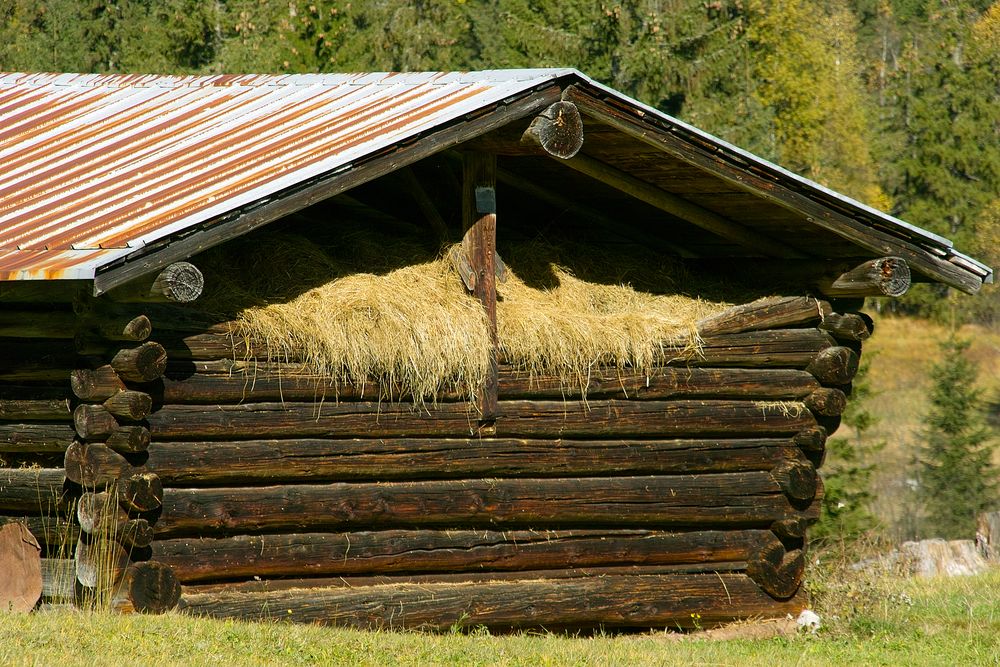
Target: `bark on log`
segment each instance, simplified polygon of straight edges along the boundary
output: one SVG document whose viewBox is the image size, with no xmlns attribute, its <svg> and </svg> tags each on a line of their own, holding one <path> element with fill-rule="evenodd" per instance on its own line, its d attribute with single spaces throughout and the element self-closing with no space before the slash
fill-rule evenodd
<svg viewBox="0 0 1000 667">
<path fill-rule="evenodd" d="M 42 597 L 41 547 L 27 527 L 19 523 L 9 523 L 0 527 L 0 606 L 0 610 L 7 612 L 30 612 Z"/>
<path fill-rule="evenodd" d="M 844 392 L 839 389 L 823 387 L 816 390 L 806 398 L 804 402 L 806 406 L 815 414 L 823 416 L 838 416 L 842 414 L 846 408 L 847 404 L 847 398 Z"/>
<path fill-rule="evenodd" d="M 848 313 L 844 314 L 832 313 L 825 316 L 822 322 L 818 325 L 820 329 L 826 331 L 841 341 L 860 342 L 866 340 L 873 334 L 874 324 L 870 317 L 862 313 Z"/>
<path fill-rule="evenodd" d="M 63 469 L 0 468 L 0 509 L 6 513 L 21 512 L 28 514 L 49 515 L 65 507 L 64 486 L 65 477 Z"/>
<path fill-rule="evenodd" d="M 837 276 L 831 280 L 822 282 L 818 285 L 822 293 L 832 297 L 843 298 L 878 296 L 898 297 L 904 295 L 911 283 L 911 276 L 909 267 L 904 259 L 897 257 L 884 257 L 864 262 Z"/>
<path fill-rule="evenodd" d="M 71 422 L 72 416 L 68 398 L 57 398 L 51 399 L 30 397 L 33 393 L 30 388 L 24 388 L 24 398 L 10 399 L 0 397 L 0 420 L 13 421 L 52 421 Z"/>
<path fill-rule="evenodd" d="M 118 428 L 118 422 L 108 409 L 100 405 L 80 404 L 74 409 L 73 420 L 76 433 L 83 439 L 87 441 L 103 441 Z"/>
<path fill-rule="evenodd" d="M 522 477 L 594 476 L 630 474 L 673 474 L 770 470 L 783 460 L 798 460 L 802 455 L 793 439 L 635 440 L 559 440 L 405 438 L 329 440 L 306 439 L 217 442 L 188 442 L 152 443 L 144 468 L 157 474 L 169 487 L 255 484 L 259 483 L 422 479 L 487 476 Z"/>
<path fill-rule="evenodd" d="M 148 416 L 152 410 L 153 401 L 150 395 L 140 391 L 126 390 L 118 393 L 104 401 L 102 405 L 110 414 L 125 420 L 136 421 L 141 420 Z"/>
<path fill-rule="evenodd" d="M 494 436 L 499 437 L 585 438 L 604 437 L 618 438 L 627 437 L 776 436 L 793 434 L 817 424 L 815 418 L 802 403 L 707 400 L 681 400 L 677 401 L 592 401 L 575 405 L 559 401 L 504 401 L 499 404 Z M 234 432 L 249 438 L 332 437 L 467 437 L 477 434 L 479 416 L 464 404 L 444 404 L 418 411 L 406 405 L 359 402 L 321 405 L 267 403 L 209 407 L 176 405 L 166 406 L 150 415 L 149 424 L 158 441 L 231 438 Z"/>
<path fill-rule="evenodd" d="M 828 348 L 820 352 L 812 362 L 806 367 L 806 371 L 814 375 L 822 384 L 839 386 L 849 384 L 857 372 L 859 365 L 859 355 L 849 348 L 839 346 Z"/>
<path fill-rule="evenodd" d="M 110 591 L 120 580 L 122 574 L 129 564 L 129 558 L 128 551 L 117 542 L 111 539 L 101 538 L 91 541 L 82 534 L 75 551 L 75 560 L 77 579 L 81 585 L 90 588 L 97 588 Z"/>
<path fill-rule="evenodd" d="M 9 453 L 64 452 L 73 441 L 75 434 L 73 427 L 66 424 L 51 424 L 39 423 L 17 424 L 0 423 L 0 452 Z"/>
<path fill-rule="evenodd" d="M 120 377 L 111 365 L 104 365 L 94 369 L 75 369 L 70 374 L 70 382 L 73 393 L 83 401 L 105 401 L 126 388 Z"/>
<path fill-rule="evenodd" d="M 166 368 L 167 358 L 165 350 L 159 343 L 147 342 L 136 348 L 123 349 L 113 356 L 110 364 L 122 380 L 134 382 L 149 382 L 162 376 Z"/>
<path fill-rule="evenodd" d="M 586 377 L 566 379 L 554 376 L 534 375 L 504 366 L 499 369 L 499 399 L 504 400 L 532 398 L 543 399 L 607 398 L 641 400 L 677 398 L 744 398 L 760 400 L 802 400 L 821 385 L 812 375 L 801 370 L 785 369 L 659 367 L 646 374 L 627 369 L 598 368 L 588 371 Z M 175 361 L 170 363 L 162 379 L 143 387 L 159 404 L 216 404 L 273 401 L 375 400 L 404 401 L 413 398 L 398 389 L 381 385 L 373 379 L 359 386 L 319 376 L 301 364 L 261 363 L 222 360 L 218 361 Z M 467 398 L 463 393 L 446 391 L 437 396 L 438 401 L 461 401 Z"/>
<path fill-rule="evenodd" d="M 320 533 L 164 540 L 153 542 L 153 558 L 172 567 L 182 583 L 247 578 L 437 572 L 544 570 L 615 565 L 665 565 L 746 561 L 756 557 L 768 545 L 780 544 L 771 531 L 763 530 L 663 533 L 655 530 L 608 530 L 550 531 L 393 530 L 376 532 Z"/>
<path fill-rule="evenodd" d="M 804 552 L 800 549 L 796 549 L 786 552 L 784 547 L 779 542 L 770 544 L 763 549 L 757 557 L 749 561 L 747 567 L 747 575 L 770 595 L 777 599 L 787 599 L 792 597 L 798 590 L 804 574 L 805 562 Z"/>
<path fill-rule="evenodd" d="M 157 539 L 193 534 L 306 531 L 343 528 L 442 527 L 546 526 L 551 527 L 686 527 L 731 526 L 768 528 L 776 520 L 819 512 L 815 501 L 800 511 L 801 503 L 791 503 L 768 472 L 722 473 L 724 474 L 555 479 L 505 479 L 369 483 L 342 483 L 242 488 L 196 489 L 165 489 L 162 515 L 155 525 Z"/>
<path fill-rule="evenodd" d="M 85 443 L 76 441 L 67 449 L 65 457 L 65 477 L 86 488 L 95 488 L 107 486 L 124 475 L 132 467 L 126 459 L 102 443 Z"/>
<path fill-rule="evenodd" d="M 700 321 L 697 326 L 699 334 L 703 337 L 789 327 L 805 327 L 820 323 L 831 310 L 828 303 L 809 297 L 770 297 L 734 307 L 724 312 Z"/>
<path fill-rule="evenodd" d="M 522 137 L 521 142 L 536 144 L 542 148 L 550 155 L 564 160 L 574 157 L 582 147 L 584 141 L 583 122 L 579 112 L 575 105 L 570 102 L 561 101 L 553 104 L 540 114 L 534 118 Z"/>
<path fill-rule="evenodd" d="M 678 626 L 690 628 L 695 621 L 691 611 L 697 609 L 699 625 L 707 626 L 749 617 L 780 617 L 801 612 L 805 600 L 775 601 L 744 574 L 670 574 L 666 575 L 585 577 L 571 579 L 455 584 L 404 584 L 367 587 L 255 593 L 185 595 L 180 606 L 185 613 L 220 618 L 263 619 L 281 618 L 289 621 L 374 628 L 524 627 L 566 628 Z"/>
<path fill-rule="evenodd" d="M 113 289 L 105 294 L 106 298 L 118 302 L 164 302 L 187 303 L 194 301 L 201 295 L 204 287 L 204 277 L 198 268 L 187 262 L 177 262 L 168 266 L 151 279 L 146 277 Z"/>
<path fill-rule="evenodd" d="M 168 612 L 178 606 L 181 595 L 180 582 L 169 566 L 153 561 L 146 561 L 130 565 L 126 568 L 120 586 L 112 600 L 112 608 L 120 612 L 135 612 L 156 614 Z"/>
</svg>

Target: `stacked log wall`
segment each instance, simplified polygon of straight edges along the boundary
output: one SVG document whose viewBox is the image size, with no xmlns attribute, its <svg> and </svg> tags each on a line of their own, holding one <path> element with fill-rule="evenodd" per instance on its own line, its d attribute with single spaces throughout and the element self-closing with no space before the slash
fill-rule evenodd
<svg viewBox="0 0 1000 667">
<path fill-rule="evenodd" d="M 315 375 L 292 358 L 267 363 L 267 351 L 228 334 L 228 323 L 205 325 L 189 316 L 163 317 L 165 330 L 157 336 L 170 360 L 161 379 L 133 386 L 152 397 L 147 450 L 124 455 L 140 471 L 158 476 L 164 490 L 147 556 L 170 567 L 184 586 L 182 605 L 194 613 L 258 617 L 274 597 L 295 619 L 394 626 L 508 625 L 541 624 L 552 627 L 690 625 L 692 611 L 719 621 L 762 614 L 783 614 L 804 604 L 801 589 L 806 526 L 817 518 L 823 485 L 816 474 L 828 433 L 835 430 L 870 322 L 855 314 L 838 315 L 825 303 L 801 297 L 742 307 L 702 325 L 702 352 L 666 353 L 653 372 L 597 368 L 583 397 L 559 378 L 530 376 L 500 364 L 496 413 L 486 421 L 463 396 L 445 394 L 419 407 L 393 387 L 343 385 Z M 618 606 L 580 600 L 596 581 L 620 598 Z M 118 462 L 90 452 L 84 458 L 94 470 L 120 474 Z M 431 599 L 452 601 L 429 616 L 418 611 Z M 649 602 L 643 590 L 688 592 Z M 544 601 L 565 614 L 540 613 Z"/>
</svg>

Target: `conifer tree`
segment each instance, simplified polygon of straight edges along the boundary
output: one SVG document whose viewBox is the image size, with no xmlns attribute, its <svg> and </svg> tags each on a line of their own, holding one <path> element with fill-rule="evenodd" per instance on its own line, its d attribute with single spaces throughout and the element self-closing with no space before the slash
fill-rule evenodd
<svg viewBox="0 0 1000 667">
<path fill-rule="evenodd" d="M 974 387 L 976 367 L 964 354 L 970 343 L 952 336 L 939 345 L 944 356 L 930 371 L 933 382 L 930 397 L 930 409 L 924 419 L 923 443 L 918 458 L 918 491 L 924 515 L 922 532 L 925 536 L 971 539 L 975 533 L 976 519 L 979 513 L 991 507 L 997 501 L 997 486 L 996 473 L 991 464 L 992 449 L 989 431 L 983 422 L 980 391 Z"/>
</svg>

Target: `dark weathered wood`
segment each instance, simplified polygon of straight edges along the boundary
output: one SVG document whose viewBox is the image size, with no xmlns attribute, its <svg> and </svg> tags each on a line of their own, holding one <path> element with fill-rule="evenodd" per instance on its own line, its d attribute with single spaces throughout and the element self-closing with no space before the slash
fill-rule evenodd
<svg viewBox="0 0 1000 667">
<path fill-rule="evenodd" d="M 823 451 L 828 436 L 828 432 L 823 426 L 817 425 L 804 429 L 793 436 L 793 442 L 803 450 L 811 452 L 819 451 Z"/>
<path fill-rule="evenodd" d="M 75 562 L 77 579 L 81 585 L 90 588 L 98 588 L 110 591 L 121 578 L 122 574 L 129 564 L 129 558 L 128 551 L 114 539 L 98 538 L 92 541 L 85 535 L 81 535 L 75 551 Z"/>
<path fill-rule="evenodd" d="M 163 485 L 157 474 L 149 472 L 139 472 L 119 478 L 117 485 L 117 497 L 122 508 L 133 513 L 149 512 L 158 508 L 162 505 L 163 493 Z"/>
<path fill-rule="evenodd" d="M 780 462 L 771 472 L 771 476 L 786 495 L 790 498 L 803 501 L 810 500 L 815 497 L 817 489 L 817 478 L 815 469 L 810 462 L 792 459 Z"/>
<path fill-rule="evenodd" d="M 180 608 L 186 613 L 220 618 L 269 619 L 371 628 L 532 627 L 558 628 L 593 627 L 708 626 L 741 618 L 776 617 L 799 613 L 806 603 L 802 600 L 775 601 L 743 574 L 661 574 L 644 576 L 577 577 L 569 579 L 452 584 L 405 584 L 365 587 L 252 593 L 184 595 Z M 693 608 L 701 617 L 693 618 Z"/>
<path fill-rule="evenodd" d="M 133 425 L 122 425 L 115 429 L 107 438 L 104 444 L 111 449 L 120 453 L 136 453 L 145 451 L 148 447 L 151 439 L 149 430 L 145 426 Z"/>
<path fill-rule="evenodd" d="M 23 424 L 0 423 L 0 452 L 7 453 L 52 452 L 64 452 L 72 442 L 75 436 L 75 432 L 72 426 L 65 424 L 31 423 Z"/>
<path fill-rule="evenodd" d="M 780 241 L 767 237 L 758 231 L 751 230 L 731 220 L 603 162 L 583 154 L 578 154 L 574 157 L 560 162 L 611 187 L 722 238 L 766 255 L 785 258 L 804 258 L 803 253 Z"/>
<path fill-rule="evenodd" d="M 11 421 L 63 421 L 68 422 L 72 420 L 72 415 L 68 398 L 35 398 L 30 388 L 24 387 L 23 398 L 0 398 L 0 420 Z M 44 390 L 38 393 L 45 393 Z"/>
<path fill-rule="evenodd" d="M 152 332 L 152 325 L 148 316 L 141 314 L 134 317 L 123 319 L 111 319 L 89 323 L 92 328 L 105 339 L 120 341 L 133 341 L 137 342 L 147 340 Z"/>
<path fill-rule="evenodd" d="M 429 131 L 421 140 L 397 147 L 392 151 L 354 161 L 351 169 L 318 179 L 295 190 L 243 210 L 236 216 L 216 221 L 205 231 L 172 241 L 167 247 L 157 247 L 154 254 L 138 257 L 123 265 L 101 273 L 94 279 L 94 291 L 98 294 L 155 270 L 171 262 L 190 257 L 227 240 L 243 235 L 262 226 L 418 161 L 534 113 L 559 99 L 562 89 L 556 84 L 548 87 L 525 92 L 517 98 L 499 101 L 492 107 Z M 0 290 L 0 300 L 5 294 Z"/>
<path fill-rule="evenodd" d="M 805 405 L 817 415 L 826 416 L 837 416 L 842 414 L 846 408 L 847 404 L 847 397 L 841 389 L 823 387 L 816 390 L 804 400 Z"/>
<path fill-rule="evenodd" d="M 0 608 L 5 612 L 27 612 L 33 609 L 42 596 L 41 547 L 27 527 L 22 524 L 15 522 L 0 526 L 0 604 Z"/>
<path fill-rule="evenodd" d="M 158 538 L 195 534 L 305 531 L 352 528 L 433 527 L 588 527 L 706 527 L 731 526 L 768 528 L 775 520 L 819 512 L 817 502 L 800 511 L 785 495 L 769 472 L 743 472 L 721 474 L 553 479 L 507 479 L 366 483 L 343 483 L 214 489 L 165 489 L 162 514 L 155 526 Z"/>
<path fill-rule="evenodd" d="M 71 369 L 77 366 L 77 355 L 73 344 L 65 340 L 34 340 L 19 338 L 0 338 L 0 382 L 65 382 Z"/>
<path fill-rule="evenodd" d="M 720 314 L 701 320 L 697 326 L 699 334 L 704 337 L 787 327 L 805 327 L 820 323 L 830 310 L 829 304 L 810 297 L 770 297 L 734 307 Z"/>
<path fill-rule="evenodd" d="M 489 420 L 495 418 L 497 407 L 497 389 L 498 361 L 496 356 L 498 347 L 496 316 L 496 228 L 497 224 L 496 191 L 496 155 L 477 152 L 464 153 L 462 203 L 464 236 L 461 251 L 468 262 L 474 281 L 472 292 L 481 303 L 485 311 L 493 349 L 486 375 L 477 391 L 479 411 L 482 419 Z"/>
<path fill-rule="evenodd" d="M 798 590 L 803 577 L 805 566 L 805 558 L 804 553 L 800 548 L 788 551 L 779 543 L 774 542 L 763 548 L 757 557 L 750 560 L 747 566 L 747 575 L 772 597 L 779 599 L 787 599 L 792 597 Z"/>
<path fill-rule="evenodd" d="M 798 192 L 779 184 L 768 174 L 747 170 L 743 158 L 719 152 L 709 147 L 692 143 L 686 138 L 667 131 L 648 115 L 641 117 L 621 107 L 607 104 L 593 93 L 575 86 L 564 93 L 563 98 L 575 103 L 581 112 L 613 127 L 684 162 L 715 175 L 730 185 L 774 203 L 799 215 L 809 216 L 809 223 L 847 238 L 874 254 L 883 255 L 891 248 L 892 253 L 901 257 L 911 266 L 932 277 L 970 293 L 976 293 L 982 286 L 982 279 L 902 239 L 824 203 L 804 192 Z"/>
<path fill-rule="evenodd" d="M 73 415 L 74 428 L 79 436 L 86 441 L 103 441 L 118 428 L 118 422 L 112 413 L 102 405 L 80 404 L 75 409 Z"/>
<path fill-rule="evenodd" d="M 883 257 L 864 262 L 846 271 L 829 281 L 820 284 L 820 288 L 823 293 L 838 298 L 877 296 L 900 297 L 909 289 L 911 278 L 909 267 L 904 259 L 897 257 Z"/>
<path fill-rule="evenodd" d="M 166 352 L 160 344 L 153 342 L 147 342 L 136 348 L 121 349 L 111 360 L 110 364 L 122 380 L 136 382 L 148 382 L 161 377 L 166 368 L 167 358 Z"/>
<path fill-rule="evenodd" d="M 118 302 L 165 302 L 188 303 L 197 299 L 202 293 L 204 286 L 204 277 L 198 268 L 187 262 L 177 262 L 167 266 L 154 276 L 140 278 L 132 282 L 117 287 L 106 293 L 105 298 Z"/>
<path fill-rule="evenodd" d="M 822 350 L 810 364 L 806 367 L 806 371 L 814 375 L 822 384 L 838 386 L 849 384 L 857 372 L 859 365 L 859 355 L 847 347 L 837 346 Z"/>
<path fill-rule="evenodd" d="M 848 313 L 844 314 L 830 313 L 824 317 L 823 321 L 818 325 L 820 329 L 828 332 L 838 340 L 856 342 L 864 341 L 872 335 L 874 328 L 873 319 L 862 313 Z"/>
<path fill-rule="evenodd" d="M 770 530 L 670 532 L 639 530 L 520 531 L 420 530 L 392 530 L 376 532 L 320 533 L 158 540 L 152 546 L 153 559 L 172 566 L 183 583 L 257 577 L 271 577 L 438 572 L 541 570 L 609 565 L 659 565 L 745 561 L 755 558 L 766 546 L 778 542 Z"/>
<path fill-rule="evenodd" d="M 128 515 L 119 505 L 115 493 L 102 492 L 96 493 L 84 492 L 78 501 L 77 508 L 77 519 L 82 531 L 90 535 L 102 534 L 113 538 L 115 534 L 129 519 Z"/>
<path fill-rule="evenodd" d="M 521 142 L 536 144 L 551 156 L 565 160 L 576 156 L 584 143 L 583 121 L 575 105 L 570 102 L 561 101 L 553 104 L 534 118 L 522 137 Z"/>
<path fill-rule="evenodd" d="M 593 368 L 580 380 L 517 371 L 507 366 L 499 368 L 499 396 L 500 400 L 532 398 L 572 399 L 581 397 L 649 400 L 675 398 L 745 398 L 763 400 L 802 400 L 821 385 L 812 375 L 801 370 L 787 369 L 658 367 L 646 374 L 629 369 Z M 384 386 L 373 379 L 360 385 L 336 382 L 328 377 L 319 376 L 301 364 L 219 360 L 215 361 L 176 361 L 169 364 L 163 378 L 143 387 L 160 404 L 216 404 L 271 401 L 296 401 L 411 400 L 411 396 L 397 388 Z M 465 393 L 445 390 L 436 397 L 439 402 L 466 400 Z"/>
<path fill-rule="evenodd" d="M 22 512 L 29 514 L 48 515 L 56 512 L 65 505 L 64 486 L 65 475 L 62 469 L 41 468 L 37 469 L 27 468 L 0 468 L 0 510 L 7 514 L 14 512 Z"/>
<path fill-rule="evenodd" d="M 18 338 L 34 338 L 73 339 L 78 323 L 76 317 L 72 311 L 66 310 L 48 310 L 44 311 L 30 310 L 16 310 L 4 308 L 0 312 L 0 336 Z"/>
<path fill-rule="evenodd" d="M 43 555 L 47 557 L 69 556 L 79 537 L 79 528 L 75 523 L 72 516 L 67 514 L 67 507 L 64 503 L 59 509 L 52 507 L 46 508 L 46 514 L 41 516 L 9 515 L 11 514 L 0 515 L 0 526 L 16 521 L 25 525 L 35 537 L 43 549 Z"/>
<path fill-rule="evenodd" d="M 638 474 L 672 474 L 769 470 L 782 461 L 802 457 L 793 439 L 622 440 L 532 440 L 488 438 L 395 438 L 332 440 L 303 439 L 205 442 L 155 442 L 149 448 L 145 469 L 158 474 L 168 486 L 242 485 L 256 483 L 455 478 L 483 476 L 545 477 Z"/>
<path fill-rule="evenodd" d="M 809 522 L 805 517 L 793 517 L 774 522 L 771 527 L 772 532 L 780 538 L 801 539 L 805 537 Z"/>
<path fill-rule="evenodd" d="M 65 461 L 65 476 L 72 481 L 87 488 L 103 487 L 113 482 L 125 474 L 131 467 L 128 461 L 119 454 L 101 443 L 85 443 L 76 441 L 66 450 Z"/>
<path fill-rule="evenodd" d="M 118 393 L 104 401 L 102 405 L 110 414 L 125 420 L 137 421 L 145 418 L 151 412 L 153 403 L 149 394 L 140 391 L 126 390 Z"/>
<path fill-rule="evenodd" d="M 179 580 L 169 566 L 153 561 L 146 561 L 128 565 L 123 574 L 122 581 L 111 602 L 111 607 L 120 612 L 135 612 L 156 614 L 168 612 L 178 606 L 181 595 L 181 586 Z"/>
<path fill-rule="evenodd" d="M 758 436 L 792 434 L 816 424 L 815 418 L 802 403 L 711 400 L 641 401 L 592 400 L 584 404 L 559 401 L 500 401 L 493 435 L 500 437 L 584 438 L 601 437 L 646 437 Z M 148 421 L 157 441 L 231 438 L 235 432 L 246 438 L 349 437 L 471 436 L 477 433 L 479 415 L 465 404 L 445 404 L 417 409 L 410 405 L 357 402 L 319 405 L 267 403 L 213 406 L 183 405 L 165 406 L 151 414 Z"/>
<path fill-rule="evenodd" d="M 75 369 L 70 374 L 70 383 L 74 395 L 85 401 L 103 401 L 124 390 L 125 386 L 115 370 L 109 365 L 103 365 L 93 369 Z"/>
</svg>

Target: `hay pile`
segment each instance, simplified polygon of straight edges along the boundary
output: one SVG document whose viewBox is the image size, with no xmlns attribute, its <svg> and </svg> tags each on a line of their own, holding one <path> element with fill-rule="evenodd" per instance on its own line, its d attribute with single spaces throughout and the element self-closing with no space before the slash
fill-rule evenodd
<svg viewBox="0 0 1000 667">
<path fill-rule="evenodd" d="M 466 291 L 446 253 L 437 256 L 418 242 L 360 232 L 327 247 L 291 234 L 274 234 L 224 246 L 200 260 L 210 290 L 200 304 L 233 320 L 233 335 L 264 342 L 271 361 L 300 361 L 334 381 L 361 384 L 376 378 L 381 387 L 393 387 L 417 401 L 432 400 L 445 390 L 472 397 L 487 371 L 491 352 L 486 318 L 479 302 Z M 534 243 L 500 249 L 509 269 L 506 283 L 498 285 L 498 331 L 501 359 L 533 374 L 559 375 L 568 390 L 585 393 L 590 370 L 598 365 L 649 369 L 665 350 L 696 346 L 694 323 L 729 306 L 681 294 L 681 289 L 696 290 L 681 270 L 651 253 L 615 256 L 607 251 Z M 657 293 L 642 291 L 628 283 L 658 286 Z"/>
</svg>

